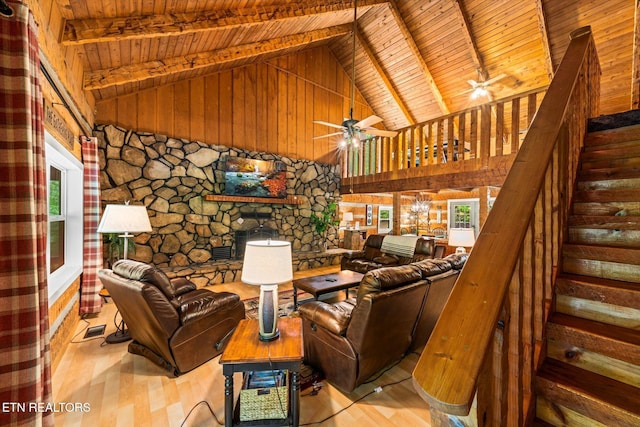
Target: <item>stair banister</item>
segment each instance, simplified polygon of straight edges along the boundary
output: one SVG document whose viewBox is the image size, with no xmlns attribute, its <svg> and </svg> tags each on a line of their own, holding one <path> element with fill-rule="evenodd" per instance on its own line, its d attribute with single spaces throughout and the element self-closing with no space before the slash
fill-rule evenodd
<svg viewBox="0 0 640 427">
<path fill-rule="evenodd" d="M 467 416 L 479 425 L 524 425 L 535 402 L 533 379 L 542 346 L 542 325 L 546 320 L 546 309 L 552 298 L 550 291 L 559 262 L 560 235 L 564 230 L 577 162 L 588 118 L 597 115 L 600 70 L 590 27 L 585 27 L 572 32 L 569 46 L 523 142 L 513 165 L 431 336 L 413 372 L 414 387 L 430 405 L 433 425 L 449 425 L 446 418 Z M 531 289 L 520 291 L 526 283 Z M 531 330 L 524 335 L 520 329 Z"/>
</svg>

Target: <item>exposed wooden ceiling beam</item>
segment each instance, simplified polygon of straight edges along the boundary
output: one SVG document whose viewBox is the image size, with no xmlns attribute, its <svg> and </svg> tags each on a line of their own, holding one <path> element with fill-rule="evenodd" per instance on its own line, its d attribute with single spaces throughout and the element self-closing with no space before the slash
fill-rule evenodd
<svg viewBox="0 0 640 427">
<path fill-rule="evenodd" d="M 542 0 L 536 0 L 536 8 L 538 23 L 539 30 L 545 56 L 545 60 L 547 68 L 547 72 L 550 80 L 551 81 L 555 72 L 553 65 L 549 40 L 548 34 L 548 30 Z"/>
<path fill-rule="evenodd" d="M 640 54 L 640 0 L 636 0 L 635 4 L 634 21 L 634 37 L 632 63 L 632 84 L 631 109 L 636 109 L 640 108 L 640 58 L 638 57 Z"/>
<path fill-rule="evenodd" d="M 333 13 L 353 9 L 355 1 L 331 0 L 313 0 L 250 8 L 238 9 L 209 10 L 190 13 L 182 13 L 162 15 L 133 16 L 112 18 L 73 20 L 67 21 L 61 43 L 65 45 L 70 45 L 117 41 L 138 38 L 152 38 L 182 35 L 195 32 L 226 29 L 247 25 L 301 18 L 320 14 Z M 358 8 L 364 8 L 387 3 L 389 0 L 358 0 Z"/>
<path fill-rule="evenodd" d="M 389 3 L 389 8 L 397 24 L 413 55 L 417 61 L 424 75 L 431 90 L 434 99 L 440 108 L 442 114 L 449 114 L 450 112 L 448 107 L 445 102 L 425 61 L 414 39 L 406 25 L 397 7 L 395 0 L 391 0 Z"/>
<path fill-rule="evenodd" d="M 400 97 L 387 74 L 381 66 L 370 46 L 363 36 L 359 28 L 356 32 L 356 38 L 365 53 L 365 54 L 377 72 L 382 81 L 396 103 L 406 118 L 410 125 L 414 125 L 416 121 L 404 102 Z"/>
<path fill-rule="evenodd" d="M 461 0 L 453 0 L 453 6 L 461 27 L 463 36 L 467 45 L 468 49 L 475 67 L 483 80 L 487 80 L 489 77 L 485 68 L 481 55 L 472 35 L 469 21 L 464 6 L 461 2 Z"/>
<path fill-rule="evenodd" d="M 84 89 L 88 90 L 101 89 L 111 86 L 134 82 L 221 64 L 288 49 L 345 35 L 351 32 L 351 24 L 344 24 L 338 26 L 252 43 L 206 52 L 197 53 L 181 56 L 162 59 L 136 64 L 118 67 L 114 67 L 85 73 L 84 82 Z"/>
</svg>

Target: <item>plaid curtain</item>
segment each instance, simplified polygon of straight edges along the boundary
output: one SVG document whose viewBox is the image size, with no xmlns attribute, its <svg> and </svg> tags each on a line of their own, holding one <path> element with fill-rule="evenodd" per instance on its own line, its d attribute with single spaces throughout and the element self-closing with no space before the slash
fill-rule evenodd
<svg viewBox="0 0 640 427">
<path fill-rule="evenodd" d="M 98 143 L 97 138 L 81 137 L 84 172 L 84 230 L 83 271 L 81 288 L 80 309 L 80 314 L 95 313 L 101 312 L 102 300 L 98 294 L 102 286 L 97 276 L 97 270 L 103 267 L 102 236 L 96 232 L 100 220 L 101 208 L 99 175 L 100 171 L 98 152 Z"/>
<path fill-rule="evenodd" d="M 0 18 L 0 207 L 0 353 L 0 402 L 30 404 L 33 410 L 0 411 L 0 425 L 30 426 L 53 425 L 53 412 L 46 412 L 46 404 L 51 403 L 51 386 L 46 258 L 47 232 L 47 188 L 44 139 L 42 94 L 39 82 L 39 64 L 37 34 L 37 26 L 27 6 L 19 3 L 11 2 L 16 14 L 11 18 Z"/>
</svg>

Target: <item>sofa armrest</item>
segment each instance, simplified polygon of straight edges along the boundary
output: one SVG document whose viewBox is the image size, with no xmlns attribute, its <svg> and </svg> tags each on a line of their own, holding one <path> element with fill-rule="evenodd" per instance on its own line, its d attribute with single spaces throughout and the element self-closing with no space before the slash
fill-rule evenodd
<svg viewBox="0 0 640 427">
<path fill-rule="evenodd" d="M 363 250 L 354 250 L 356 251 L 351 251 L 343 253 L 343 257 L 347 259 L 351 259 L 364 258 L 365 256 L 365 251 Z"/>
<path fill-rule="evenodd" d="M 330 304 L 319 301 L 313 301 L 299 306 L 299 311 L 302 318 L 322 327 L 334 334 L 344 336 L 351 318 L 351 312 L 354 306 L 349 302 L 334 304 Z"/>
<path fill-rule="evenodd" d="M 194 283 L 187 279 L 182 277 L 170 279 L 175 291 L 175 297 L 178 297 L 188 292 L 194 291 L 198 288 Z"/>
</svg>

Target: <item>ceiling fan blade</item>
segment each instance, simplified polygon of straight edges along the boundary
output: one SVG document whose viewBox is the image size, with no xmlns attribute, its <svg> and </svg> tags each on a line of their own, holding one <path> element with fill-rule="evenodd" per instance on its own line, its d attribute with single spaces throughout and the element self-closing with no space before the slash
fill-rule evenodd
<svg viewBox="0 0 640 427">
<path fill-rule="evenodd" d="M 472 86 L 472 88 L 476 88 L 480 83 L 476 82 L 478 81 L 472 80 L 467 80 L 468 84 Z"/>
<path fill-rule="evenodd" d="M 371 135 L 386 137 L 394 137 L 396 136 L 398 132 L 392 131 L 382 130 L 374 128 L 368 128 L 366 129 L 360 129 L 360 132 Z"/>
<path fill-rule="evenodd" d="M 375 124 L 379 123 L 383 121 L 383 119 L 375 115 L 371 115 L 366 118 L 355 123 L 354 126 L 358 128 L 367 128 Z"/>
<path fill-rule="evenodd" d="M 318 136 L 311 138 L 314 140 L 329 137 L 341 135 L 345 134 L 342 132 L 334 132 L 336 133 L 325 134 L 325 135 Z"/>
<path fill-rule="evenodd" d="M 484 84 L 487 85 L 491 84 L 507 76 L 506 74 L 502 73 L 498 75 L 485 81 Z"/>
<path fill-rule="evenodd" d="M 343 129 L 345 128 L 341 125 L 336 124 L 318 120 L 314 120 L 313 123 L 327 126 L 339 129 Z"/>
</svg>

